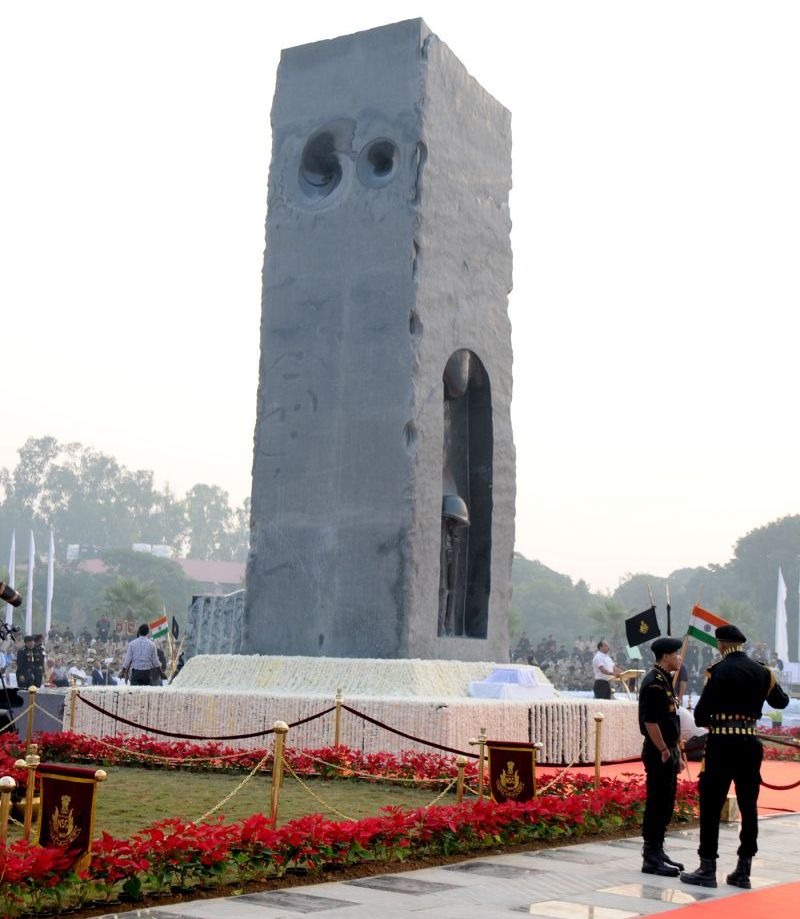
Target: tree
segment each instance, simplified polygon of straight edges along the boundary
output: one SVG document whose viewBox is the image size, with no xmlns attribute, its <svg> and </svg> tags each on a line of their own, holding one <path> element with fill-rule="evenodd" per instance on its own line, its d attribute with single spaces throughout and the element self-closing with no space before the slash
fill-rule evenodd
<svg viewBox="0 0 800 919">
<path fill-rule="evenodd" d="M 109 614 L 113 618 L 143 621 L 149 622 L 160 610 L 161 603 L 158 591 L 152 585 L 143 583 L 132 578 L 124 578 L 118 577 L 114 583 L 106 588 L 103 593 L 103 602 L 108 605 Z"/>
<path fill-rule="evenodd" d="M 180 565 L 172 560 L 159 558 L 147 553 L 124 550 L 110 550 L 103 553 L 101 557 L 107 569 L 109 579 L 131 579 L 150 586 L 156 591 L 157 601 L 153 608 L 157 613 L 166 608 L 169 614 L 175 614 L 182 626 L 186 624 L 192 596 L 201 593 L 201 588 L 198 583 L 186 577 Z"/>
<path fill-rule="evenodd" d="M 160 542 L 180 551 L 185 535 L 185 518 L 182 505 L 167 488 L 163 493 L 154 487 L 152 472 L 145 470 L 129 471 L 112 457 L 77 443 L 61 444 L 53 437 L 30 438 L 19 451 L 19 461 L 13 471 L 0 470 L 0 486 L 4 492 L 0 512 L 0 537 L 6 542 L 13 527 L 24 534 L 30 526 L 34 529 L 38 545 L 44 545 L 49 527 L 55 528 L 58 551 L 62 558 L 67 543 L 108 547 L 130 547 L 133 542 Z"/>
<path fill-rule="evenodd" d="M 185 500 L 189 539 L 189 556 L 198 559 L 231 559 L 231 534 L 234 520 L 226 492 L 218 486 L 198 483 L 188 491 Z"/>
<path fill-rule="evenodd" d="M 588 611 L 591 606 L 602 601 L 602 597 L 589 592 L 585 583 L 580 581 L 575 585 L 568 576 L 556 572 L 539 562 L 528 559 L 515 552 L 512 571 L 512 620 L 518 632 L 526 631 L 533 644 L 550 633 L 556 634 L 559 642 L 569 645 L 580 635 L 587 635 Z"/>
<path fill-rule="evenodd" d="M 627 641 L 625 635 L 625 625 L 626 611 L 622 604 L 610 598 L 606 598 L 599 604 L 595 606 L 589 611 L 589 615 L 597 624 L 602 635 L 617 649 L 621 649 L 627 646 Z"/>
</svg>

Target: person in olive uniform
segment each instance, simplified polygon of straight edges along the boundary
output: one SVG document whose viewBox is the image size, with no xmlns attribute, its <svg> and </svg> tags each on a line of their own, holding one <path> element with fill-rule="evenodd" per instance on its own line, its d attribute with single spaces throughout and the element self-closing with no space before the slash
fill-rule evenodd
<svg viewBox="0 0 800 919">
<path fill-rule="evenodd" d="M 741 815 L 740 842 L 736 869 L 727 876 L 727 884 L 749 889 L 752 857 L 756 854 L 758 829 L 757 802 L 760 789 L 760 767 L 763 756 L 763 747 L 757 735 L 757 724 L 765 701 L 773 708 L 784 709 L 790 701 L 770 669 L 746 656 L 743 649 L 746 638 L 736 626 L 728 624 L 718 628 L 715 633 L 722 658 L 708 669 L 706 682 L 694 713 L 696 725 L 709 728 L 704 764 L 699 781 L 700 821 L 699 868 L 694 872 L 681 874 L 681 880 L 689 884 L 716 888 L 716 864 L 721 810 L 733 781 Z"/>
<path fill-rule="evenodd" d="M 646 774 L 646 800 L 641 832 L 644 840 L 642 872 L 676 878 L 684 866 L 670 859 L 664 852 L 664 836 L 674 808 L 678 772 L 686 765 L 680 746 L 680 722 L 672 675 L 680 666 L 680 651 L 682 643 L 678 638 L 664 637 L 652 642 L 651 649 L 656 659 L 653 669 L 648 672 L 642 681 L 639 696 L 639 726 L 644 738 L 642 757 Z"/>
</svg>

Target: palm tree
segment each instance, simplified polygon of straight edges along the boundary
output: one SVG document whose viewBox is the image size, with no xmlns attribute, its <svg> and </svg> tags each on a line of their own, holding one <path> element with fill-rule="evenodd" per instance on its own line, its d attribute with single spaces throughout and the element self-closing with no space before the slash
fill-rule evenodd
<svg viewBox="0 0 800 919">
<path fill-rule="evenodd" d="M 105 601 L 110 607 L 113 618 L 144 621 L 149 621 L 158 611 L 162 604 L 161 598 L 157 590 L 153 585 L 144 583 L 132 578 L 118 577 L 115 583 L 104 590 L 103 596 Z"/>
</svg>

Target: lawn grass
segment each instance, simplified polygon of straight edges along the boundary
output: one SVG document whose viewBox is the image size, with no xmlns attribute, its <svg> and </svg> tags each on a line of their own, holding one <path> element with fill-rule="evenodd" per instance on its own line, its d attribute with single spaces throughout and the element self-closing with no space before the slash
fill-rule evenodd
<svg viewBox="0 0 800 919">
<path fill-rule="evenodd" d="M 240 784 L 245 776 L 143 769 L 124 767 L 107 767 L 108 779 L 99 785 L 95 816 L 95 837 L 104 831 L 116 837 L 126 837 L 157 820 L 174 817 L 193 822 L 214 807 Z M 377 814 L 380 808 L 392 805 L 413 808 L 428 805 L 443 788 L 419 788 L 361 781 L 327 781 L 303 778 L 304 782 L 324 801 L 348 817 L 358 818 Z M 269 813 L 272 776 L 260 774 L 255 776 L 217 812 L 229 822 L 258 812 Z M 279 824 L 312 812 L 322 813 L 329 819 L 342 819 L 339 815 L 316 800 L 290 776 L 285 776 L 280 798 Z M 19 827 L 11 826 L 8 833 L 11 838 L 19 838 Z M 444 803 L 455 803 L 455 795 L 449 793 Z"/>
</svg>

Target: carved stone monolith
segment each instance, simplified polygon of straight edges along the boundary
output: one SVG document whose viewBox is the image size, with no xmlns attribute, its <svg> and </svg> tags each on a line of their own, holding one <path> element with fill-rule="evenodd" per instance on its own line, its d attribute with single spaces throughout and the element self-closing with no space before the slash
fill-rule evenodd
<svg viewBox="0 0 800 919">
<path fill-rule="evenodd" d="M 272 111 L 273 140 L 263 284 L 261 356 L 253 471 L 251 550 L 246 574 L 247 648 L 260 653 L 345 657 L 507 660 L 514 526 L 514 451 L 510 419 L 512 355 L 507 299 L 511 286 L 509 192 L 511 184 L 510 114 L 471 77 L 449 49 L 418 19 L 283 51 Z"/>
</svg>

